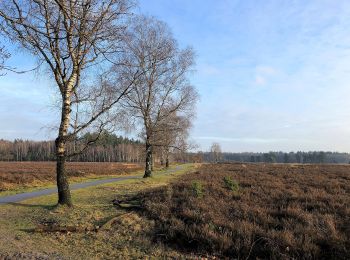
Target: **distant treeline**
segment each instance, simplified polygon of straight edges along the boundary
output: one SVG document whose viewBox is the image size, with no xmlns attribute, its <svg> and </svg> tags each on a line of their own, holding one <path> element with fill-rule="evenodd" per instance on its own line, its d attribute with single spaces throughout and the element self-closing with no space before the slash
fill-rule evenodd
<svg viewBox="0 0 350 260">
<path fill-rule="evenodd" d="M 278 163 L 335 163 L 348 164 L 350 161 L 350 154 L 346 153 L 316 151 L 315 151 L 313 152 L 292 152 L 288 153 L 280 152 L 258 153 L 221 153 L 219 161 L 226 162 L 255 162 Z M 213 154 L 209 152 L 202 153 L 198 153 L 196 157 L 198 161 L 201 160 L 207 162 L 212 162 L 215 160 Z"/>
<path fill-rule="evenodd" d="M 85 152 L 76 156 L 69 158 L 69 161 L 94 162 L 135 162 L 133 163 L 143 162 L 145 155 L 145 149 L 142 141 L 131 139 L 106 132 L 104 132 L 95 143 L 88 148 Z M 246 162 L 287 163 L 337 163 L 346 164 L 350 163 L 350 154 L 346 153 L 316 151 L 314 152 L 292 152 L 288 153 L 280 152 L 258 153 L 230 153 L 224 152 L 219 155 L 219 162 Z M 33 141 L 17 139 L 13 141 L 9 141 L 0 139 L 0 161 L 55 161 L 55 141 Z M 196 153 L 184 153 L 172 154 L 172 161 L 181 162 L 216 162 L 215 156 L 210 152 L 200 152 Z M 94 134 L 88 133 L 81 139 L 86 140 L 94 139 Z M 161 163 L 161 158 L 155 150 L 154 160 Z M 68 153 L 74 149 L 74 143 L 70 143 L 67 148 Z"/>
<path fill-rule="evenodd" d="M 141 141 L 127 138 L 113 134 L 103 133 L 100 138 L 83 153 L 70 158 L 69 161 L 110 162 L 141 162 L 144 157 L 144 148 Z M 8 141 L 0 139 L 0 161 L 51 161 L 55 160 L 55 141 L 33 141 L 17 139 L 13 141 Z M 74 143 L 70 143 L 67 148 L 68 153 L 74 149 Z M 82 138 L 87 140 L 92 139 L 94 134 L 87 134 Z"/>
</svg>

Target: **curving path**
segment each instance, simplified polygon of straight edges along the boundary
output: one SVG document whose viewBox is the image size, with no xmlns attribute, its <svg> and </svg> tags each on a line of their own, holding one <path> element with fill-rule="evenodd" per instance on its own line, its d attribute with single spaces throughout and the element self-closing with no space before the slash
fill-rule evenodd
<svg viewBox="0 0 350 260">
<path fill-rule="evenodd" d="M 30 192 L 23 193 L 12 195 L 1 197 L 0 198 L 0 205 L 3 204 L 14 203 L 33 198 L 46 195 L 57 193 L 57 188 L 49 188 L 51 189 L 46 189 Z M 142 179 L 142 176 L 138 175 L 139 176 L 130 176 L 111 178 L 107 179 L 95 180 L 95 181 L 79 183 L 70 185 L 71 190 L 75 190 L 99 185 L 104 184 L 123 181 L 123 180 L 138 179 Z M 169 174 L 183 169 L 185 167 L 182 165 L 173 168 L 159 174 Z"/>
</svg>

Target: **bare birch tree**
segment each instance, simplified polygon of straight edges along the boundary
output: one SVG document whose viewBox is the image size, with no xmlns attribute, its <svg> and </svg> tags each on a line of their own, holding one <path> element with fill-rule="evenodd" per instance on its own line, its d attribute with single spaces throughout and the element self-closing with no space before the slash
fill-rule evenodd
<svg viewBox="0 0 350 260">
<path fill-rule="evenodd" d="M 168 168 L 170 161 L 170 155 L 175 152 L 185 152 L 192 148 L 192 144 L 188 140 L 189 135 L 189 131 L 191 127 L 192 114 L 185 114 L 182 116 L 178 116 L 174 113 L 165 120 L 158 125 L 157 129 L 154 130 L 154 134 L 152 142 L 155 147 L 157 147 L 160 152 L 161 160 L 164 164 L 165 161 L 165 167 Z"/>
<path fill-rule="evenodd" d="M 94 0 L 10 0 L 0 2 L 0 28 L 8 37 L 38 58 L 40 62 L 46 65 L 58 88 L 60 95 L 61 117 L 56 142 L 58 204 L 72 205 L 71 197 L 65 167 L 67 157 L 66 148 L 67 143 L 88 127 L 94 122 L 101 119 L 110 108 L 127 92 L 126 88 L 112 97 L 107 96 L 109 86 L 102 79 L 100 85 L 94 86 L 90 78 L 83 84 L 84 76 L 96 72 L 96 65 L 104 70 L 106 59 L 112 61 L 114 57 L 120 50 L 119 41 L 125 27 L 124 18 L 134 4 L 128 0 L 108 0 L 104 1 Z M 87 108 L 84 123 L 72 126 L 74 104 L 85 102 L 83 107 Z"/>
<path fill-rule="evenodd" d="M 127 55 L 125 57 L 126 63 L 129 64 L 127 71 L 119 72 L 126 78 L 133 80 L 134 71 L 141 71 L 142 75 L 138 80 L 134 82 L 132 90 L 123 103 L 130 115 L 137 119 L 141 124 L 145 142 L 146 153 L 145 172 L 144 177 L 150 177 L 152 173 L 152 159 L 153 149 L 158 137 L 157 133 L 159 126 L 170 119 L 175 112 L 179 116 L 193 113 L 194 107 L 197 97 L 197 93 L 194 87 L 190 83 L 188 77 L 194 64 L 194 54 L 191 48 L 180 49 L 172 34 L 166 24 L 155 19 L 143 16 L 139 16 L 131 21 L 131 25 L 125 38 L 124 43 Z"/>
<path fill-rule="evenodd" d="M 211 145 L 210 152 L 211 156 L 213 161 L 217 163 L 218 162 L 222 159 L 222 152 L 220 144 L 216 142 L 215 142 Z"/>
</svg>

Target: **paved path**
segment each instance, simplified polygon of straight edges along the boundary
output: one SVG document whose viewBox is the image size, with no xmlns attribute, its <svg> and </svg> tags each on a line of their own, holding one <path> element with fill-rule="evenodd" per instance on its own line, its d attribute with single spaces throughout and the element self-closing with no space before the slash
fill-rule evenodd
<svg viewBox="0 0 350 260">
<path fill-rule="evenodd" d="M 12 195 L 1 197 L 0 198 L 0 205 L 3 204 L 14 203 L 33 198 L 46 195 L 57 193 L 57 188 L 49 188 L 51 189 L 46 189 L 30 192 L 23 193 Z M 70 185 L 71 190 L 75 190 L 98 185 L 110 183 L 123 181 L 124 180 L 136 179 L 140 179 L 143 177 L 139 175 L 137 176 L 129 176 L 113 178 L 97 180 L 88 182 L 86 182 L 75 184 Z M 173 173 L 184 168 L 184 166 L 178 166 L 174 168 L 161 173 L 162 174 L 168 174 Z"/>
</svg>

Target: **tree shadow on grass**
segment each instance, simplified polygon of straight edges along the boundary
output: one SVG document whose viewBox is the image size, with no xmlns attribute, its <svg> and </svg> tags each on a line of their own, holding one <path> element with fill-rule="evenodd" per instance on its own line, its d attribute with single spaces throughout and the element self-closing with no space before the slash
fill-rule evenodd
<svg viewBox="0 0 350 260">
<path fill-rule="evenodd" d="M 14 202 L 10 202 L 12 203 L 7 203 L 7 205 L 11 205 L 15 206 L 31 208 L 40 208 L 48 210 L 55 210 L 53 209 L 57 208 L 57 204 L 51 205 L 47 205 L 31 204 L 20 203 Z"/>
</svg>

